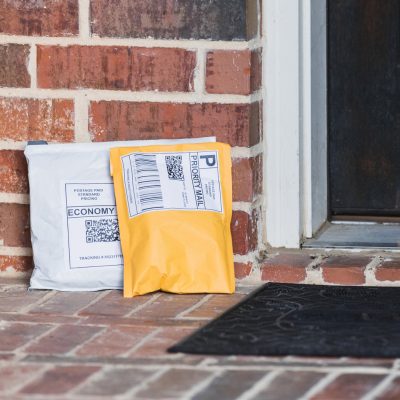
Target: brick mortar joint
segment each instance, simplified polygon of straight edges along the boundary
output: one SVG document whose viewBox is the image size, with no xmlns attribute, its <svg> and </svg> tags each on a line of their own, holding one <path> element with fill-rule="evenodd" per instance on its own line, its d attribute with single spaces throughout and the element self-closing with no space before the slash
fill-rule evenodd
<svg viewBox="0 0 400 400">
<path fill-rule="evenodd" d="M 263 47 L 263 40 L 260 38 L 256 38 L 245 41 L 230 41 L 199 39 L 200 40 L 182 39 L 163 39 L 141 38 L 122 38 L 100 37 L 94 34 L 82 36 L 58 36 L 60 37 L 38 36 L 10 35 L 0 34 L 0 44 L 18 44 L 52 46 L 68 46 L 72 45 L 89 46 L 113 46 L 155 48 L 180 48 L 194 51 L 200 49 L 207 51 L 220 50 L 242 51 L 245 50 L 256 50 Z M 80 2 L 86 3 L 88 0 L 80 0 Z"/>
<path fill-rule="evenodd" d="M 86 97 L 89 102 L 108 101 L 152 103 L 202 104 L 209 103 L 221 104 L 250 105 L 262 101 L 262 91 L 258 91 L 248 95 L 224 94 L 214 94 L 192 91 L 193 92 L 153 91 L 132 91 L 126 90 L 92 89 L 88 88 L 78 89 L 57 89 L 35 88 L 18 88 L 2 87 L 0 90 L 0 97 L 28 99 L 59 99 L 72 100 L 78 95 L 82 95 Z"/>
<path fill-rule="evenodd" d="M 0 256 L 10 256 L 8 257 L 16 256 L 16 257 L 20 256 L 24 257 L 27 256 L 32 256 L 32 248 L 30 247 L 26 247 L 8 246 L 4 246 L 4 245 L 0 243 Z"/>
<path fill-rule="evenodd" d="M 31 80 L 30 87 L 32 89 L 36 89 L 37 87 L 37 50 L 35 45 L 30 45 L 29 58 L 27 67 L 29 75 L 30 75 L 30 82 Z"/>
<path fill-rule="evenodd" d="M 206 89 L 205 85 L 206 81 L 206 51 L 203 49 L 197 49 L 196 54 L 196 63 L 194 71 L 192 73 L 194 74 L 193 81 L 193 86 L 194 92 L 202 96 L 206 93 Z"/>
<path fill-rule="evenodd" d="M 216 371 L 224 372 L 225 370 L 234 371 L 269 371 L 272 369 L 282 371 L 297 371 L 301 370 L 308 371 L 320 371 L 326 373 L 335 372 L 339 374 L 355 373 L 356 374 L 364 374 L 367 372 L 376 375 L 384 375 L 392 372 L 394 376 L 400 376 L 400 372 L 396 371 L 391 368 L 362 366 L 358 367 L 334 366 L 302 366 L 290 365 L 290 362 L 282 366 L 276 367 L 275 365 L 257 366 L 251 366 L 245 365 L 241 366 L 237 365 L 217 365 L 211 364 L 215 361 L 211 358 L 206 359 L 197 365 L 183 365 L 175 364 L 167 365 L 166 368 L 170 368 L 182 370 Z M 156 371 L 165 366 L 165 363 L 155 363 L 147 366 L 133 364 L 136 368 L 149 371 Z M 100 366 L 106 368 L 112 368 L 112 364 L 104 364 L 91 361 L 90 360 L 89 365 Z M 116 364 L 121 369 L 128 369 L 132 368 L 132 365 L 122 364 Z M 54 367 L 54 364 L 38 361 L 45 366 Z M 67 360 L 63 362 L 70 365 Z M 169 359 L 177 359 L 178 357 Z"/>
<path fill-rule="evenodd" d="M 74 132 L 75 142 L 84 143 L 91 142 L 91 137 L 89 131 L 89 112 L 90 106 L 89 102 L 87 98 L 84 94 L 77 94 L 74 100 Z"/>
<path fill-rule="evenodd" d="M 79 37 L 84 40 L 90 38 L 91 34 L 90 31 L 90 0 L 78 0 L 78 13 L 79 33 Z"/>
</svg>

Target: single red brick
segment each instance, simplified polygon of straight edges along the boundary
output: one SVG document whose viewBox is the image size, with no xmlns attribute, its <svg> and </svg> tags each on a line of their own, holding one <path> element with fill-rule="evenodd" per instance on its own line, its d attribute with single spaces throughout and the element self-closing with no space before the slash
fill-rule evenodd
<svg viewBox="0 0 400 400">
<path fill-rule="evenodd" d="M 16 141 L 39 140 L 70 142 L 74 140 L 74 123 L 73 100 L 45 99 L 5 98 L 0 96 L 0 140 L 12 140 Z"/>
<path fill-rule="evenodd" d="M 33 269 L 33 261 L 32 257 L 28 256 L 6 256 L 0 255 L 0 271 L 7 271 L 8 269 L 16 271 L 21 272 L 29 271 Z"/>
<path fill-rule="evenodd" d="M 261 75 L 262 71 L 261 64 L 262 56 L 261 49 L 251 51 L 247 50 L 234 51 L 229 50 L 218 50 L 207 52 L 206 71 L 206 91 L 210 93 L 223 93 L 247 95 L 260 89 L 261 85 Z"/>
<path fill-rule="evenodd" d="M 235 254 L 240 254 L 244 255 L 251 251 L 255 250 L 257 246 L 258 238 L 257 221 L 253 220 L 255 219 L 247 213 L 243 211 L 233 211 L 232 217 L 231 228 L 233 245 L 233 249 Z"/>
<path fill-rule="evenodd" d="M 219 141 L 225 142 L 235 146 L 252 146 L 260 141 L 260 122 L 259 103 L 247 104 L 221 104 L 207 103 L 203 104 L 171 103 L 148 103 L 109 101 L 91 102 L 89 129 L 94 141 L 172 138 L 183 138 L 209 136 L 215 135 Z"/>
<path fill-rule="evenodd" d="M 0 191 L 4 192 L 19 193 L 28 193 L 28 186 L 27 165 L 26 160 L 22 151 L 4 150 L 0 150 Z"/>
<path fill-rule="evenodd" d="M 251 160 L 251 165 L 253 173 L 253 194 L 255 195 L 259 195 L 263 193 L 263 157 L 261 154 L 254 157 Z"/>
<path fill-rule="evenodd" d="M 322 268 L 322 276 L 325 282 L 332 283 L 339 285 L 361 285 L 365 283 L 365 279 L 364 272 L 365 268 L 361 266 L 357 267 L 329 267 L 331 268 L 325 267 Z"/>
<path fill-rule="evenodd" d="M 146 370 L 138 368 L 115 368 L 106 370 L 102 375 L 98 376 L 86 383 L 78 390 L 78 394 L 93 396 L 98 396 L 101 398 L 107 398 L 111 399 L 116 397 L 117 395 L 121 395 L 125 393 L 130 389 L 138 386 L 142 384 L 144 380 L 146 380 L 157 372 L 154 370 Z"/>
<path fill-rule="evenodd" d="M 245 0 L 246 12 L 246 18 L 247 38 L 251 38 L 255 37 L 258 33 L 262 31 L 261 18 L 262 17 L 261 12 L 261 5 L 257 4 L 259 2 L 252 0 Z M 262 0 L 260 0 L 261 4 Z"/>
<path fill-rule="evenodd" d="M 257 398 L 262 399 L 276 400 L 287 399 L 294 399 L 301 398 L 305 394 L 319 381 L 326 376 L 326 374 L 312 371 L 286 371 L 282 372 L 276 377 L 262 390 L 258 393 Z"/>
<path fill-rule="evenodd" d="M 15 35 L 46 36 L 71 36 L 78 34 L 78 0 L 52 0 L 30 1 L 17 0 L 12 1 L 6 0 L 0 0 L 0 14 L 2 17 L 0 20 L 0 33 Z"/>
<path fill-rule="evenodd" d="M 189 335 L 193 332 L 195 328 L 171 327 L 165 327 L 154 336 L 150 339 L 143 342 L 133 354 L 129 355 L 130 358 L 143 357 L 156 356 L 165 355 L 168 348 L 175 344 L 180 340 Z"/>
<path fill-rule="evenodd" d="M 233 146 L 252 146 L 260 142 L 260 110 L 259 103 L 256 102 L 251 104 L 217 104 L 211 103 L 190 105 L 189 107 L 193 136 L 207 136 L 211 133 L 217 137 L 218 141 L 222 141 L 230 144 Z"/>
<path fill-rule="evenodd" d="M 256 195 L 261 194 L 262 190 L 262 156 L 258 156 L 253 158 L 248 158 L 232 159 L 232 177 L 233 201 L 252 201 Z"/>
<path fill-rule="evenodd" d="M 236 293 L 232 295 L 228 295 L 220 294 L 212 295 L 207 301 L 199 306 L 188 313 L 183 316 L 185 317 L 204 319 L 211 319 L 216 317 L 228 309 L 232 307 L 242 300 L 244 295 L 241 293 Z"/>
<path fill-rule="evenodd" d="M 300 398 L 319 381 L 326 375 L 323 373 L 311 371 L 283 371 L 276 377 L 263 389 L 259 392 L 255 399 L 281 400 L 282 399 L 298 399 Z"/>
<path fill-rule="evenodd" d="M 34 303 L 42 298 L 46 293 L 45 291 L 28 291 L 25 285 L 21 285 L 11 284 L 7 288 L 3 288 L 0 292 L 0 312 L 4 312 L 13 313 L 21 312 L 24 308 Z"/>
<path fill-rule="evenodd" d="M 298 283 L 303 281 L 306 277 L 306 267 L 312 262 L 312 258 L 307 253 L 288 253 L 284 254 L 279 254 L 265 261 L 262 266 L 262 280 L 273 282 L 292 283 Z"/>
<path fill-rule="evenodd" d="M 26 344 L 33 339 L 39 335 L 42 334 L 51 328 L 51 325 L 33 324 L 29 324 L 8 322 L 2 326 L 2 328 L 0 331 L 0 351 L 13 351 Z"/>
<path fill-rule="evenodd" d="M 257 6 L 255 0 L 230 0 L 229 4 L 220 1 L 186 0 L 169 0 L 160 2 L 159 0 L 113 0 L 111 8 L 109 0 L 91 0 L 91 7 L 90 11 L 92 32 L 97 35 L 105 37 L 130 37 L 172 39 L 198 39 L 229 40 L 245 40 L 256 36 L 258 23 Z"/>
<path fill-rule="evenodd" d="M 51 354 L 63 354 L 72 350 L 77 346 L 89 339 L 95 334 L 99 332 L 101 328 L 94 326 L 88 326 L 70 325 L 64 324 L 44 336 L 37 342 L 29 346 L 25 351 L 28 353 Z"/>
<path fill-rule="evenodd" d="M 363 267 L 367 266 L 371 262 L 372 258 L 368 256 L 348 255 L 337 255 L 335 256 L 330 256 L 322 262 L 321 266 L 338 267 L 342 268 L 349 267 L 357 267 L 355 266 Z"/>
<path fill-rule="evenodd" d="M 377 268 L 375 272 L 375 278 L 380 281 L 400 281 L 400 260 L 391 260 L 389 261 L 384 261 L 384 263 Z"/>
<path fill-rule="evenodd" d="M 0 367 L 0 393 L 9 392 L 11 391 L 21 384 L 21 382 L 24 382 L 30 379 L 39 372 L 45 368 L 41 365 L 22 365 L 10 364 L 8 365 L 4 365 Z M 12 395 L 7 398 L 11 399 Z M 8 397 L 3 397 L 4 400 Z"/>
<path fill-rule="evenodd" d="M 10 285 L 6 288 L 0 291 L 0 312 L 16 313 L 19 312 L 26 307 L 34 303 L 43 297 L 47 293 L 43 291 L 28 291 L 25 285 L 15 285 Z"/>
<path fill-rule="evenodd" d="M 268 374 L 268 371 L 258 371 L 250 370 L 248 371 L 244 370 L 236 371 L 225 371 L 216 377 L 197 395 L 197 399 L 237 399 L 260 381 L 264 376 Z M 263 397 L 263 399 L 273 400 L 271 398 L 267 397 Z M 252 399 L 261 398 L 258 395 Z"/>
<path fill-rule="evenodd" d="M 261 279 L 264 281 L 286 283 L 298 283 L 304 281 L 306 277 L 306 270 L 305 268 L 290 266 L 271 267 L 267 267 L 263 266 L 262 271 L 262 275 Z"/>
<path fill-rule="evenodd" d="M 151 327 L 130 326 L 124 327 L 113 327 L 109 327 L 98 336 L 92 340 L 84 344 L 77 352 L 77 356 L 92 357 L 113 357 L 123 355 L 129 351 L 150 333 L 155 329 Z"/>
<path fill-rule="evenodd" d="M 9 361 L 15 359 L 15 354 L 11 353 L 1 353 L 0 356 L 0 360 L 3 361 Z M 0 383 L 1 381 L 1 376 L 0 378 Z"/>
<path fill-rule="evenodd" d="M 45 324 L 49 323 L 54 324 L 54 323 L 61 324 L 69 324 L 82 323 L 82 320 L 76 317 L 72 316 L 65 316 L 50 314 L 30 314 L 28 310 L 26 314 L 22 313 L 17 314 L 12 312 L 10 313 L 0 313 L 1 319 L 5 321 L 16 322 L 28 323 L 33 324 Z M 48 294 L 45 291 L 44 294 Z"/>
<path fill-rule="evenodd" d="M 7 44 L 3 45 L 0 45 L 0 86 L 5 87 L 30 87 L 30 76 L 27 68 L 28 68 L 30 49 L 29 45 L 11 44 Z"/>
<path fill-rule="evenodd" d="M 253 102 L 250 107 L 250 139 L 249 137 L 250 146 L 253 146 L 259 143 L 261 139 L 263 127 L 262 126 L 262 102 Z"/>
<path fill-rule="evenodd" d="M 261 207 L 257 207 L 252 209 L 251 216 L 251 226 L 249 226 L 249 232 L 248 230 L 250 248 L 252 251 L 257 249 L 258 245 L 258 231 L 260 226 L 262 226 L 262 211 Z"/>
<path fill-rule="evenodd" d="M 251 262 L 245 263 L 234 262 L 235 275 L 236 279 L 242 279 L 248 276 L 250 273 L 252 269 L 252 264 Z"/>
<path fill-rule="evenodd" d="M 344 399 L 348 400 L 359 399 L 371 391 L 384 377 L 383 375 L 365 374 L 345 374 L 341 375 L 315 395 L 311 400 L 326 400 L 328 399 L 333 400 L 337 399 L 340 400 Z"/>
<path fill-rule="evenodd" d="M 251 53 L 251 68 L 250 83 L 250 87 L 251 93 L 260 89 L 262 85 L 262 48 L 254 50 Z"/>
<path fill-rule="evenodd" d="M 187 92 L 193 90 L 193 79 L 196 62 L 196 53 L 185 49 L 163 48 L 116 47 L 98 46 L 75 46 L 38 46 L 37 60 L 38 64 L 38 86 L 42 88 L 67 88 L 71 89 L 84 88 L 144 91 L 174 91 Z"/>
<path fill-rule="evenodd" d="M 228 50 L 215 50 L 207 53 L 206 68 L 206 91 L 209 93 L 220 93 L 241 94 L 245 95 L 250 94 L 251 54 L 249 50 L 234 51 Z"/>
<path fill-rule="evenodd" d="M 192 388 L 200 384 L 212 375 L 214 371 L 208 371 L 192 369 L 178 369 L 172 368 L 164 373 L 157 379 L 153 381 L 138 392 L 137 392 L 135 397 L 139 399 L 179 399 L 190 398 L 189 393 Z M 212 399 L 212 398 L 216 399 L 218 397 L 198 397 L 205 399 L 207 398 Z M 230 397 L 219 397 L 227 399 Z"/>
<path fill-rule="evenodd" d="M 71 315 L 86 307 L 88 303 L 92 301 L 97 297 L 102 294 L 98 292 L 57 292 L 46 301 L 36 306 L 30 310 L 30 313 L 35 314 L 44 314 L 67 315 Z"/>
<path fill-rule="evenodd" d="M 31 243 L 30 238 L 29 211 L 29 205 L 9 203 L 0 203 L 0 241 L 6 246 L 15 246 L 30 247 Z"/>
<path fill-rule="evenodd" d="M 104 297 L 100 297 L 97 301 L 93 303 L 86 308 L 79 312 L 79 316 L 118 316 L 122 317 L 131 312 L 136 308 L 143 305 L 145 303 L 150 299 L 152 295 L 147 295 L 137 296 L 130 299 L 124 298 L 121 291 L 113 290 L 108 294 Z"/>
<path fill-rule="evenodd" d="M 176 295 L 172 294 L 163 293 L 158 298 L 146 305 L 137 312 L 136 311 L 133 315 L 134 318 L 153 319 L 159 320 L 177 317 L 180 313 L 186 310 L 186 309 L 195 305 L 204 297 L 204 295 L 188 294 L 180 296 L 178 302 Z"/>
<path fill-rule="evenodd" d="M 253 173 L 250 159 L 246 158 L 239 159 L 232 159 L 232 181 L 233 201 L 253 201 Z"/>
<path fill-rule="evenodd" d="M 323 278 L 327 283 L 350 285 L 360 285 L 365 283 L 365 277 L 364 273 L 366 265 L 371 261 L 371 257 L 353 256 L 332 256 L 324 260 L 321 266 Z"/>
<path fill-rule="evenodd" d="M 76 365 L 72 366 L 56 366 L 50 370 L 45 372 L 45 374 L 40 378 L 24 387 L 20 392 L 26 394 L 63 394 L 68 392 L 83 382 L 94 373 L 98 371 L 100 368 L 95 366 Z"/>
<path fill-rule="evenodd" d="M 258 5 L 259 25 L 260 29 L 259 30 L 259 34 L 261 38 L 264 36 L 263 33 L 263 29 L 260 28 L 263 27 L 263 10 L 262 3 L 263 5 L 263 0 L 259 0 Z"/>
</svg>

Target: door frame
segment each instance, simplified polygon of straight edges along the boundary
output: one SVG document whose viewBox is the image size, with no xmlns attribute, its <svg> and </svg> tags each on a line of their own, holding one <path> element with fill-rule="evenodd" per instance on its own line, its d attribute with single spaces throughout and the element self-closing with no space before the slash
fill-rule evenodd
<svg viewBox="0 0 400 400">
<path fill-rule="evenodd" d="M 264 126 L 264 142 L 265 166 L 264 170 L 265 198 L 265 231 L 267 243 L 273 247 L 299 248 L 304 238 L 312 237 L 328 218 L 327 134 L 327 23 L 326 0 L 263 0 L 263 26 L 264 48 L 263 54 L 264 100 L 263 106 Z"/>
</svg>

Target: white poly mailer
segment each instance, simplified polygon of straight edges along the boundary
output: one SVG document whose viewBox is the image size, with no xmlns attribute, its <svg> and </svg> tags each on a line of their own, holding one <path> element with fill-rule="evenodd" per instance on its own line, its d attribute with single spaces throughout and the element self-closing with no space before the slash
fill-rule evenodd
<svg viewBox="0 0 400 400">
<path fill-rule="evenodd" d="M 31 238 L 33 251 L 34 269 L 30 283 L 31 289 L 51 289 L 75 291 L 89 291 L 107 289 L 121 289 L 123 285 L 123 264 L 113 184 L 110 174 L 109 150 L 114 147 L 131 146 L 142 146 L 158 144 L 215 142 L 215 137 L 194 139 L 158 140 L 71 144 L 29 144 L 24 151 L 28 162 L 30 193 Z"/>
</svg>

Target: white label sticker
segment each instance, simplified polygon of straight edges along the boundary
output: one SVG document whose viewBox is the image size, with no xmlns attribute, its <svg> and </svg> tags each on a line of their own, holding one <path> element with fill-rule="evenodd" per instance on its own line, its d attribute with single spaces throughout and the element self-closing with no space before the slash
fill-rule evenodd
<svg viewBox="0 0 400 400">
<path fill-rule="evenodd" d="M 218 151 L 201 151 L 200 152 L 152 153 L 134 153 L 121 157 L 123 166 L 125 190 L 130 218 L 146 212 L 160 210 L 198 210 L 222 212 L 222 203 Z"/>
<path fill-rule="evenodd" d="M 111 183 L 97 183 L 82 182 L 78 183 L 64 183 L 66 211 L 68 250 L 68 261 L 71 269 L 78 268 L 108 267 L 123 266 L 123 261 L 120 243 L 120 238 L 113 184 Z"/>
</svg>

